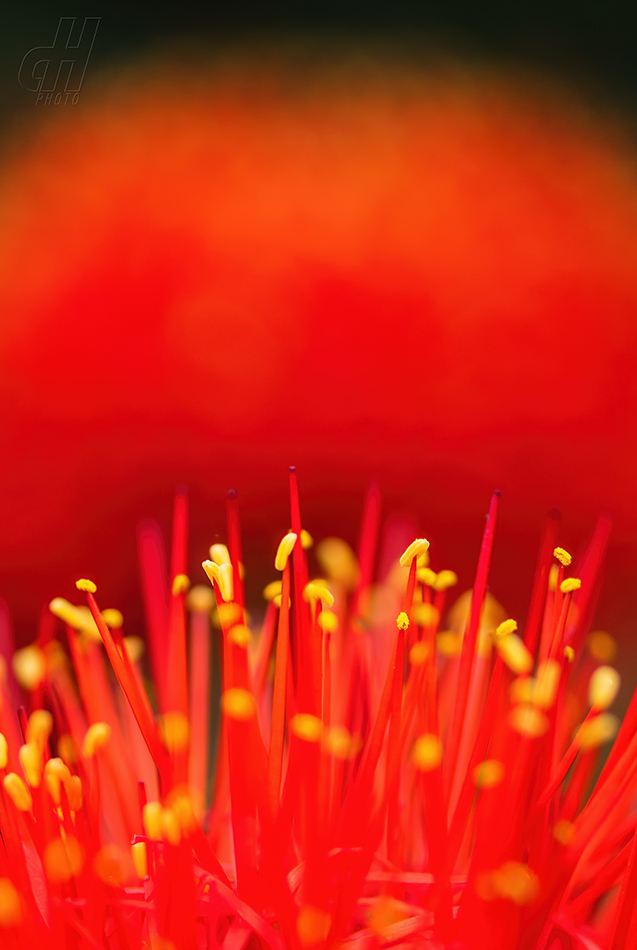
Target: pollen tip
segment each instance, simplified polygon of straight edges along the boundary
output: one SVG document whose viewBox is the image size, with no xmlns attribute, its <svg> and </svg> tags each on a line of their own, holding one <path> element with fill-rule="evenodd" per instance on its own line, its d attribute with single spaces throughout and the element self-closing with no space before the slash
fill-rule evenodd
<svg viewBox="0 0 637 950">
<path fill-rule="evenodd" d="M 76 588 L 80 591 L 86 592 L 95 593 L 97 589 L 97 587 L 95 583 L 88 579 L 80 579 L 76 581 Z"/>
</svg>

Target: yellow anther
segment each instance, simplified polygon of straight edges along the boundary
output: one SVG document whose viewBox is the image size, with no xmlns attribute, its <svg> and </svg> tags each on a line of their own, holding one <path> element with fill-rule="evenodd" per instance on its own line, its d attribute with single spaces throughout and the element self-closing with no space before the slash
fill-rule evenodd
<svg viewBox="0 0 637 950">
<path fill-rule="evenodd" d="M 436 635 L 436 649 L 442 655 L 449 658 L 459 656 L 462 649 L 462 637 L 457 633 L 453 631 L 442 631 Z"/>
<path fill-rule="evenodd" d="M 216 543 L 210 546 L 209 553 L 210 559 L 217 565 L 227 564 L 231 562 L 229 551 L 226 545 L 222 543 Z"/>
<path fill-rule="evenodd" d="M 23 744 L 19 750 L 19 760 L 26 777 L 28 783 L 31 788 L 38 788 L 41 782 L 43 767 L 43 761 L 42 752 L 39 746 L 35 742 Z"/>
<path fill-rule="evenodd" d="M 300 908 L 297 919 L 297 933 L 302 947 L 322 946 L 327 939 L 331 925 L 331 918 L 328 912 L 306 904 Z"/>
<path fill-rule="evenodd" d="M 187 748 L 189 740 L 189 736 L 190 730 L 188 718 L 182 713 L 178 711 L 169 711 L 162 716 L 160 720 L 160 730 L 164 744 L 167 750 L 172 753 L 180 752 Z"/>
<path fill-rule="evenodd" d="M 244 623 L 246 619 L 246 615 L 238 604 L 234 602 L 222 603 L 218 605 L 217 612 L 219 622 L 224 629 L 228 629 L 234 625 L 240 623 Z"/>
<path fill-rule="evenodd" d="M 279 544 L 275 558 L 275 569 L 278 571 L 283 571 L 287 565 L 288 559 L 293 549 L 297 539 L 297 535 L 293 532 L 290 532 L 285 535 Z"/>
<path fill-rule="evenodd" d="M 497 786 L 502 782 L 505 772 L 504 764 L 501 761 L 493 759 L 487 759 L 475 766 L 472 775 L 473 780 L 476 786 L 483 788 L 491 788 Z"/>
<path fill-rule="evenodd" d="M 430 545 L 429 541 L 423 538 L 417 538 L 410 544 L 400 557 L 399 562 L 401 567 L 409 567 L 414 557 L 417 558 L 428 551 Z"/>
<path fill-rule="evenodd" d="M 114 629 L 119 629 L 123 626 L 124 620 L 122 612 L 115 608 L 107 608 L 100 612 L 103 619 L 109 628 Z"/>
<path fill-rule="evenodd" d="M 264 598 L 268 601 L 272 601 L 276 596 L 281 594 L 282 586 L 281 580 L 276 580 L 269 583 L 264 589 L 263 594 Z"/>
<path fill-rule="evenodd" d="M 434 734 L 423 734 L 416 741 L 412 750 L 411 757 L 412 762 L 419 771 L 431 771 L 437 768 L 440 764 L 442 760 L 442 744 L 438 736 Z"/>
<path fill-rule="evenodd" d="M 410 623 L 409 618 L 407 612 L 401 611 L 398 616 L 396 620 L 396 625 L 398 629 L 403 631 L 408 629 Z"/>
<path fill-rule="evenodd" d="M 329 579 L 337 583 L 348 591 L 354 590 L 358 582 L 359 570 L 357 559 L 352 549 L 343 539 L 331 537 L 323 540 L 316 546 L 316 555 L 321 568 L 325 572 Z"/>
<path fill-rule="evenodd" d="M 178 574 L 173 578 L 172 589 L 172 594 L 177 595 L 188 592 L 190 586 L 190 580 L 186 574 Z"/>
<path fill-rule="evenodd" d="M 572 556 L 564 549 L 560 547 L 556 547 L 553 552 L 554 556 L 564 567 L 568 567 L 572 562 Z"/>
<path fill-rule="evenodd" d="M 30 811 L 32 807 L 32 799 L 30 791 L 22 778 L 15 773 L 11 772 L 3 778 L 3 786 L 5 791 L 10 798 L 17 809 L 24 812 Z"/>
<path fill-rule="evenodd" d="M 446 569 L 439 572 L 433 586 L 436 591 L 443 591 L 457 585 L 458 581 L 458 576 L 454 571 Z"/>
<path fill-rule="evenodd" d="M 143 881 L 148 875 L 148 864 L 146 842 L 140 841 L 131 845 L 131 854 L 135 870 L 138 877 Z"/>
<path fill-rule="evenodd" d="M 45 763 L 44 772 L 45 785 L 56 807 L 59 807 L 61 802 L 61 783 L 67 784 L 70 780 L 71 774 L 65 763 L 59 758 L 52 758 Z"/>
<path fill-rule="evenodd" d="M 296 737 L 309 742 L 319 742 L 322 732 L 322 724 L 319 718 L 310 714 L 302 713 L 294 716 L 291 721 L 291 731 Z"/>
<path fill-rule="evenodd" d="M 421 666 L 425 664 L 430 654 L 430 645 L 423 641 L 419 641 L 414 643 L 409 652 L 409 660 L 412 666 Z"/>
<path fill-rule="evenodd" d="M 303 593 L 304 599 L 309 602 L 320 600 L 325 606 L 330 607 L 334 604 L 334 596 L 328 589 L 323 582 L 317 581 L 310 581 L 305 587 Z"/>
<path fill-rule="evenodd" d="M 197 828 L 197 821 L 191 800 L 187 794 L 177 794 L 171 802 L 171 806 L 178 820 L 181 831 L 186 835 L 190 834 Z"/>
<path fill-rule="evenodd" d="M 58 739 L 57 747 L 59 755 L 67 765 L 72 766 L 77 760 L 78 747 L 72 736 L 67 733 L 63 733 Z"/>
<path fill-rule="evenodd" d="M 557 582 L 559 575 L 559 568 L 557 564 L 551 564 L 548 581 L 548 590 L 552 592 L 556 591 L 557 587 Z"/>
<path fill-rule="evenodd" d="M 234 578 L 232 565 L 228 563 L 224 563 L 218 567 L 218 583 L 220 592 L 222 597 L 225 602 L 232 602 L 234 594 Z"/>
<path fill-rule="evenodd" d="M 536 683 L 535 678 L 527 676 L 520 676 L 515 678 L 511 684 L 510 691 L 510 696 L 512 704 L 530 704 L 534 696 Z"/>
<path fill-rule="evenodd" d="M 161 824 L 162 838 L 175 847 L 180 843 L 182 835 L 181 828 L 178 817 L 173 808 L 163 808 L 161 814 Z"/>
<path fill-rule="evenodd" d="M 27 743 L 33 742 L 43 751 L 53 728 L 53 718 L 51 714 L 48 710 L 38 709 L 31 714 L 28 720 L 26 735 Z"/>
<path fill-rule="evenodd" d="M 438 624 L 440 616 L 438 609 L 434 605 L 424 602 L 413 606 L 411 612 L 411 617 L 414 623 L 422 627 L 434 627 Z"/>
<path fill-rule="evenodd" d="M 92 865 L 94 872 L 99 879 L 109 886 L 122 887 L 130 877 L 132 861 L 130 853 L 113 844 L 109 844 L 102 847 L 94 856 Z"/>
<path fill-rule="evenodd" d="M 575 652 L 572 646 L 568 645 L 564 647 L 563 654 L 566 659 L 569 663 L 573 663 L 575 656 Z"/>
<path fill-rule="evenodd" d="M 612 705 L 616 698 L 621 684 L 621 679 L 619 673 L 613 668 L 609 666 L 600 666 L 594 672 L 591 677 L 589 684 L 589 704 L 600 710 L 608 709 Z"/>
<path fill-rule="evenodd" d="M 160 802 L 152 801 L 147 803 L 143 806 L 142 813 L 142 822 L 145 833 L 150 840 L 156 841 L 161 840 L 162 834 L 162 826 L 161 822 L 162 808 Z"/>
<path fill-rule="evenodd" d="M 247 648 L 250 641 L 251 635 L 248 627 L 243 624 L 237 624 L 232 627 L 228 633 L 228 637 L 229 641 L 237 646 L 244 648 Z"/>
<path fill-rule="evenodd" d="M 528 738 L 536 738 L 541 736 L 547 731 L 549 724 L 547 716 L 539 709 L 533 705 L 520 705 L 513 708 L 510 714 L 510 722 L 513 728 L 522 735 Z"/>
<path fill-rule="evenodd" d="M 23 912 L 21 899 L 18 891 L 12 881 L 6 877 L 0 877 L 0 928 L 8 928 L 17 926 L 23 920 Z"/>
<path fill-rule="evenodd" d="M 47 845 L 44 850 L 42 862 L 47 879 L 52 883 L 61 883 L 69 881 L 81 871 L 84 860 L 83 851 L 76 837 L 68 836 L 65 841 L 61 837 L 52 839 Z"/>
<path fill-rule="evenodd" d="M 331 611 L 323 609 L 319 615 L 318 620 L 318 624 L 323 631 L 329 633 L 335 632 L 338 627 L 338 618 L 336 614 Z"/>
<path fill-rule="evenodd" d="M 14 652 L 12 659 L 12 668 L 18 682 L 25 689 L 31 691 L 36 689 L 42 682 L 46 674 L 46 661 L 44 653 L 36 646 L 32 644 Z"/>
<path fill-rule="evenodd" d="M 218 583 L 219 575 L 219 569 L 218 565 L 214 562 L 210 560 L 206 560 L 202 562 L 202 567 L 210 581 L 211 584 Z"/>
<path fill-rule="evenodd" d="M 352 737 L 349 731 L 343 726 L 333 726 L 325 733 L 324 742 L 325 747 L 329 754 L 340 760 L 347 760 L 350 755 L 352 747 Z"/>
<path fill-rule="evenodd" d="M 80 591 L 94 593 L 98 590 L 95 583 L 88 579 L 81 579 L 76 582 L 76 588 Z"/>
<path fill-rule="evenodd" d="M 82 807 L 83 797 L 83 789 L 80 777 L 73 774 L 65 785 L 65 789 L 67 794 L 70 809 L 74 812 L 80 811 Z"/>
<path fill-rule="evenodd" d="M 520 906 L 533 902 L 538 896 L 540 892 L 539 878 L 526 865 L 515 861 L 508 861 L 490 875 L 495 892 L 502 898 L 507 899 Z"/>
<path fill-rule="evenodd" d="M 501 640 L 504 638 L 517 631 L 518 625 L 514 619 L 507 619 L 498 625 L 495 631 L 495 636 L 496 640 Z"/>
<path fill-rule="evenodd" d="M 309 532 L 305 529 L 301 529 L 300 536 L 301 544 L 303 549 L 306 550 L 312 547 L 314 543 L 313 539 Z"/>
<path fill-rule="evenodd" d="M 0 733 L 0 769 L 5 769 L 7 765 L 8 759 L 8 746 L 7 741 L 4 734 Z"/>
<path fill-rule="evenodd" d="M 539 665 L 536 678 L 536 683 L 533 695 L 533 701 L 536 706 L 543 709 L 549 709 L 554 705 L 557 695 L 561 673 L 561 667 L 557 660 L 549 659 Z"/>
<path fill-rule="evenodd" d="M 591 655 L 594 659 L 602 663 L 609 663 L 615 658 L 617 651 L 617 644 L 614 638 L 608 633 L 601 631 L 594 631 L 589 636 L 587 642 L 588 648 Z"/>
<path fill-rule="evenodd" d="M 564 594 L 573 592 L 579 590 L 581 587 L 581 580 L 577 578 L 567 578 L 561 582 L 560 587 L 560 591 Z"/>
<path fill-rule="evenodd" d="M 83 612 L 76 606 L 65 599 L 60 597 L 55 597 L 49 604 L 49 609 L 54 616 L 73 628 L 79 631 L 84 626 L 85 620 Z"/>
<path fill-rule="evenodd" d="M 215 604 L 214 592 L 209 588 L 203 585 L 195 585 L 189 590 L 186 602 L 189 609 L 194 612 L 209 614 Z"/>
<path fill-rule="evenodd" d="M 519 675 L 529 673 L 533 666 L 533 658 L 529 651 L 521 639 L 515 633 L 511 633 L 506 636 L 497 640 L 496 644 L 499 654 L 504 662 L 515 675 Z"/>
<path fill-rule="evenodd" d="M 221 701 L 221 705 L 224 712 L 227 716 L 235 720 L 242 721 L 246 721 L 252 718 L 256 712 L 256 705 L 254 697 L 251 693 L 244 689 L 238 688 L 232 688 L 227 690 L 222 694 Z"/>
<path fill-rule="evenodd" d="M 553 829 L 553 837 L 560 843 L 565 846 L 571 843 L 575 835 L 576 828 L 574 824 L 566 819 L 558 819 Z"/>
<path fill-rule="evenodd" d="M 435 585 L 437 578 L 437 573 L 428 567 L 423 567 L 417 569 L 417 579 L 419 582 L 431 587 Z"/>
<path fill-rule="evenodd" d="M 612 740 L 615 736 L 619 727 L 619 719 L 612 713 L 603 712 L 596 716 L 591 720 L 583 724 L 577 735 L 582 749 L 587 749 L 594 748 L 607 742 Z"/>
<path fill-rule="evenodd" d="M 124 647 L 128 656 L 132 663 L 136 663 L 139 662 L 144 654 L 145 648 L 145 644 L 141 637 L 135 636 L 129 636 L 123 638 Z"/>
<path fill-rule="evenodd" d="M 87 731 L 82 746 L 82 755 L 87 758 L 91 758 L 95 756 L 97 752 L 105 746 L 109 740 L 111 735 L 111 728 L 109 724 L 104 722 L 99 722 L 91 725 Z"/>
</svg>

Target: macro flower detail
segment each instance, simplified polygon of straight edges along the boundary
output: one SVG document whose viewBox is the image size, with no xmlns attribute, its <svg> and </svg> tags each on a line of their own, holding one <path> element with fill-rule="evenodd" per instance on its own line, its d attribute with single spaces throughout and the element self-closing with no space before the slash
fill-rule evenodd
<svg viewBox="0 0 637 950">
<path fill-rule="evenodd" d="M 634 950 L 637 945 L 637 698 L 633 697 L 622 724 L 611 711 L 620 687 L 611 636 L 590 630 L 598 574 L 610 526 L 601 518 L 588 548 L 576 559 L 557 545 L 558 522 L 550 516 L 542 539 L 527 618 L 510 618 L 487 589 L 500 497 L 492 496 L 472 588 L 447 609 L 458 576 L 436 564 L 436 545 L 417 537 L 376 580 L 381 498 L 375 486 L 367 493 L 357 554 L 335 537 L 315 543 L 302 525 L 296 470 L 290 470 L 291 524 L 274 553 L 261 624 L 253 623 L 248 611 L 237 495 L 228 493 L 226 542 L 213 544 L 196 580 L 188 572 L 188 501 L 184 489 L 176 492 L 169 573 L 163 570 L 162 538 L 151 524 L 141 529 L 140 566 L 147 621 L 147 643 L 126 634 L 125 618 L 114 608 L 100 609 L 100 589 L 91 579 L 77 581 L 79 605 L 55 597 L 33 643 L 20 649 L 0 671 L 0 938 L 3 947 L 132 950 L 265 950 L 416 948 L 472 950 Z"/>
</svg>

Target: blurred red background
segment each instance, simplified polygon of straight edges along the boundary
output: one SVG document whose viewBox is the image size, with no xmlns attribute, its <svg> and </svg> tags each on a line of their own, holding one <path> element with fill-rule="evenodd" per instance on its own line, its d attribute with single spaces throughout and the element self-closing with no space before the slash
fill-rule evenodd
<svg viewBox="0 0 637 950">
<path fill-rule="evenodd" d="M 254 596 L 269 577 L 274 546 L 288 526 L 286 468 L 298 465 L 306 525 L 317 538 L 336 532 L 354 543 L 367 480 L 379 476 L 388 513 L 413 516 L 416 529 L 432 539 L 432 566 L 455 568 L 469 587 L 491 489 L 504 492 L 492 579 L 495 594 L 512 610 L 524 611 L 544 514 L 554 504 L 563 509 L 563 546 L 581 549 L 603 509 L 616 514 L 608 583 L 598 620 L 626 636 L 637 606 L 632 580 L 637 564 L 637 451 L 635 439 L 637 340 L 637 193 L 634 158 L 621 130 L 548 84 L 471 68 L 427 72 L 350 63 L 297 70 L 245 61 L 204 73 L 159 65 L 104 78 L 82 96 L 81 106 L 59 110 L 15 133 L 2 165 L 0 237 L 0 524 L 0 592 L 9 601 L 21 637 L 31 638 L 41 604 L 55 594 L 70 595 L 77 575 L 94 577 L 109 605 L 125 607 L 139 620 L 134 529 L 139 517 L 156 516 L 168 527 L 172 490 L 181 482 L 191 487 L 193 575 L 210 542 L 223 531 L 224 490 L 239 489 Z"/>
</svg>

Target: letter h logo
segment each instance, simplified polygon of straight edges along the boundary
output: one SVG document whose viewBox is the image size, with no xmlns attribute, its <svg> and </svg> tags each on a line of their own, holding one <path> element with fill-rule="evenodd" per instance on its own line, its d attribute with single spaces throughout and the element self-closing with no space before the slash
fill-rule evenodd
<svg viewBox="0 0 637 950">
<path fill-rule="evenodd" d="M 33 47 L 24 57 L 18 72 L 18 80 L 21 86 L 29 91 L 38 93 L 36 103 L 46 97 L 47 104 L 55 99 L 56 105 L 60 102 L 63 94 L 73 97 L 73 103 L 77 102 L 101 17 L 86 17 L 76 43 L 72 43 L 76 17 L 61 17 L 52 46 Z"/>
</svg>

